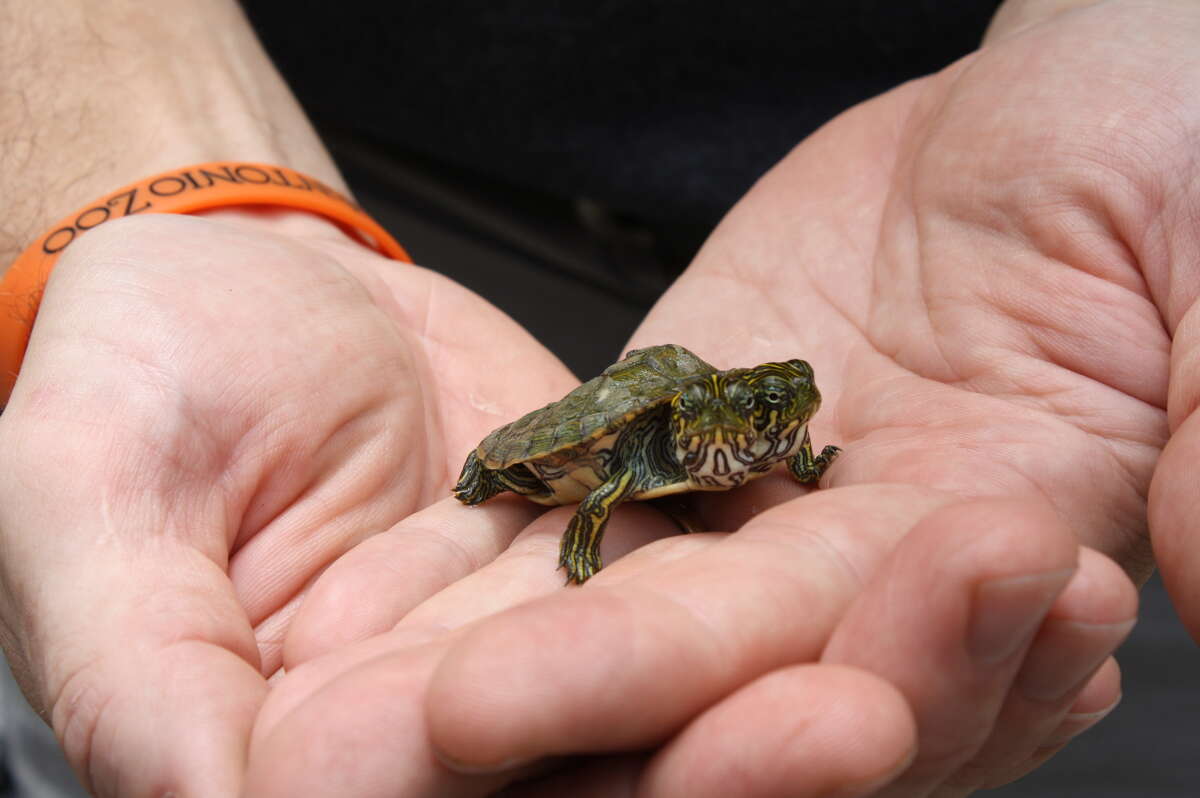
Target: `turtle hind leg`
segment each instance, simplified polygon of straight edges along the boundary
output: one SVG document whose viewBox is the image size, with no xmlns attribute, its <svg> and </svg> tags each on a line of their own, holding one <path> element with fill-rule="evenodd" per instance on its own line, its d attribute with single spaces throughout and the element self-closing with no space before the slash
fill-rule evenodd
<svg viewBox="0 0 1200 798">
<path fill-rule="evenodd" d="M 809 433 L 806 427 L 800 451 L 788 460 L 788 467 L 793 476 L 802 484 L 811 485 L 816 483 L 840 453 L 840 448 L 832 445 L 825 446 L 819 455 L 814 456 Z"/>
<path fill-rule="evenodd" d="M 545 484 L 532 475 L 523 465 L 517 464 L 505 469 L 491 469 L 484 465 L 474 451 L 469 454 L 453 492 L 454 497 L 464 504 L 475 505 L 483 502 L 504 491 L 512 491 L 521 495 L 536 496 L 544 496 L 548 494 Z"/>
<path fill-rule="evenodd" d="M 580 504 L 569 524 L 560 544 L 559 566 L 566 570 L 568 585 L 573 581 L 582 584 L 602 568 L 599 547 L 612 510 L 630 494 L 634 479 L 632 471 L 624 471 L 614 476 L 591 491 Z"/>
<path fill-rule="evenodd" d="M 464 504 L 476 505 L 509 488 L 498 478 L 496 471 L 488 468 L 480 462 L 475 452 L 471 451 L 464 464 L 458 481 L 453 490 L 454 497 Z"/>
</svg>

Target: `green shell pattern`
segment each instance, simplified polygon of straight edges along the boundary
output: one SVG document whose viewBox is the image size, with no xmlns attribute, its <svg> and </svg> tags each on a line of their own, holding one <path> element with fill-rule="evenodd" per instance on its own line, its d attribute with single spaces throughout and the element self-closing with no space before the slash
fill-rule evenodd
<svg viewBox="0 0 1200 798">
<path fill-rule="evenodd" d="M 489 468 L 498 469 L 540 458 L 602 436 L 634 417 L 669 400 L 692 379 L 713 373 L 717 370 L 680 345 L 669 344 L 630 351 L 625 358 L 610 366 L 598 376 L 581 385 L 561 399 L 529 413 L 513 422 L 494 431 L 481 442 L 476 453 L 482 463 Z"/>
</svg>

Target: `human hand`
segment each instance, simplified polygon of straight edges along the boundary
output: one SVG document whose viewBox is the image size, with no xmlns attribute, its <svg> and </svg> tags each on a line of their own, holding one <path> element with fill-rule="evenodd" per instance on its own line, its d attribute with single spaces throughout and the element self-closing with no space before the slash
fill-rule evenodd
<svg viewBox="0 0 1200 798">
<path fill-rule="evenodd" d="M 319 218 L 300 213 L 238 211 L 192 216 L 139 217 L 98 227 L 66 251 L 48 287 L 17 387 L 0 421 L 0 633 L 10 662 L 33 705 L 51 722 L 83 783 L 99 795 L 229 795 L 240 789 L 251 725 L 282 658 L 282 638 L 308 586 L 327 565 L 355 544 L 444 495 L 477 431 L 575 383 L 569 373 L 515 324 L 470 292 L 428 271 L 378 257 Z M 510 514 L 528 520 L 534 509 L 517 504 Z"/>
<path fill-rule="evenodd" d="M 240 791 L 251 724 L 283 657 L 283 635 L 308 583 L 338 554 L 446 491 L 478 429 L 571 387 L 575 380 L 515 325 L 466 291 L 422 270 L 382 260 L 313 215 L 229 210 L 200 217 L 142 217 L 104 224 L 70 246 L 51 280 L 15 394 L 0 420 L 0 641 L 32 704 L 53 724 L 83 782 L 100 795 L 229 795 Z M 0 11 L 0 187 L 6 199 L 0 265 L 7 264 L 65 212 L 136 178 L 189 164 L 235 159 L 287 165 L 343 191 L 338 172 L 233 0 L 105 3 L 102 12 L 86 0 L 9 0 Z M 518 503 L 512 517 L 531 518 L 533 509 Z"/>
<path fill-rule="evenodd" d="M 1132 625 L 1133 583 L 1148 574 L 1143 494 L 1162 439 L 1168 337 L 1158 318 L 1174 250 L 1156 250 L 1136 234 L 1156 224 L 1139 200 L 1154 185 L 1187 185 L 1167 136 L 1149 156 L 1111 118 L 1167 131 L 1186 101 L 1197 19 L 1184 5 L 1110 4 L 1001 41 L 977 57 L 855 109 L 803 144 L 745 198 L 639 333 L 634 345 L 676 340 L 723 367 L 798 355 L 813 361 L 827 404 L 813 424 L 815 442 L 848 445 L 825 490 L 808 496 L 782 478 L 699 500 L 711 528 L 740 531 L 669 538 L 616 559 L 658 530 L 647 511 L 630 508 L 608 533 L 607 568 L 580 590 L 559 591 L 551 567 L 568 509 L 542 516 L 498 559 L 487 531 L 501 509 L 436 506 L 348 554 L 318 585 L 304 615 L 334 619 L 365 573 L 373 596 L 404 580 L 379 573 L 400 567 L 431 538 L 457 548 L 463 581 L 421 606 L 387 606 L 355 629 L 380 635 L 305 663 L 267 705 L 256 731 L 250 781 L 262 795 L 314 792 L 481 794 L 530 771 L 518 765 L 566 753 L 658 749 L 655 754 L 588 760 L 527 789 L 676 794 L 685 788 L 763 794 L 863 794 L 890 780 L 886 795 L 956 795 L 1019 775 L 1104 714 L 1118 700 L 1118 672 L 1108 656 Z"/>
<path fill-rule="evenodd" d="M 796 502 L 795 515 L 837 498 L 839 487 L 884 481 L 934 489 L 958 498 L 997 496 L 1029 504 L 1049 500 L 1083 550 L 1077 574 L 1050 609 L 1037 608 L 1036 642 L 1005 669 L 960 668 L 961 680 L 937 683 L 952 667 L 949 646 L 923 649 L 913 640 L 881 653 L 871 639 L 893 640 L 895 614 L 853 609 L 827 649 L 828 657 L 869 667 L 899 687 L 918 718 L 918 758 L 893 789 L 893 794 L 958 793 L 1026 770 L 1117 699 L 1116 669 L 1109 662 L 1085 688 L 1086 676 L 1120 641 L 1133 613 L 1129 583 L 1112 562 L 1139 582 L 1149 571 L 1143 496 L 1163 439 L 1169 341 L 1192 303 L 1187 272 L 1192 232 L 1170 220 L 1186 219 L 1194 168 L 1185 154 L 1194 121 L 1196 12 L 1188 5 L 1131 3 L 1085 10 L 1000 41 L 978 57 L 851 112 L 798 149 L 736 210 L 634 343 L 680 341 L 722 366 L 800 355 L 812 360 L 829 403 L 814 424 L 814 440 L 847 443 L 847 452 L 830 475 L 831 492 Z M 652 745 L 678 731 L 703 701 L 677 701 L 674 688 L 705 652 L 731 638 L 751 646 L 732 623 L 718 634 L 699 623 L 690 659 L 672 636 L 649 634 L 680 614 L 677 599 L 621 616 L 620 634 L 595 619 L 606 617 L 601 581 L 594 592 L 515 613 L 481 626 L 456 644 L 433 676 L 428 708 L 433 739 L 446 753 L 477 765 L 558 752 Z M 672 575 L 693 564 L 710 591 L 688 614 L 709 620 L 742 562 L 730 553 L 758 527 L 748 504 L 769 488 L 757 485 L 735 494 L 704 498 L 716 529 L 742 528 L 722 544 L 726 566 L 691 555 L 670 566 Z M 901 597 L 924 602 L 945 574 L 927 567 L 928 556 L 889 559 L 859 602 L 877 608 L 887 588 L 905 584 Z M 668 719 L 629 736 L 613 696 L 644 696 L 657 685 L 654 707 Z M 570 650 L 582 618 L 610 648 L 604 656 Z M 920 641 L 941 632 L 965 648 L 945 612 L 927 611 Z M 738 684 L 727 672 L 696 676 L 718 700 Z M 629 645 L 668 640 L 674 657 L 632 656 Z M 1016 535 L 1006 560 L 1017 570 L 1055 561 L 1048 553 L 1022 561 Z M 538 651 L 537 662 L 504 672 L 501 656 L 516 650 Z M 1026 522 L 1045 546 L 1060 538 L 1054 522 Z M 554 725 L 525 711 L 533 695 L 564 723 Z M 938 711 L 946 705 L 983 708 L 957 717 Z M 560 672 L 572 676 L 557 692 L 545 687 Z M 846 493 L 849 510 L 866 506 L 861 493 Z M 772 626 L 781 639 L 798 634 L 794 624 Z M 670 542 L 638 556 L 701 543 Z M 759 669 L 787 667 L 782 656 Z M 756 772 L 742 757 L 737 772 Z"/>
<path fill-rule="evenodd" d="M 714 241 L 701 260 L 712 266 L 677 309 L 679 318 L 642 332 L 650 341 L 661 338 L 714 296 L 742 320 L 771 347 L 738 360 L 778 356 L 780 323 L 809 348 L 788 350 L 814 360 L 826 394 L 838 397 L 833 416 L 817 416 L 840 432 L 821 437 L 850 445 L 830 477 L 833 486 L 875 479 L 931 484 L 958 495 L 1049 496 L 1081 542 L 1113 557 L 1139 580 L 1146 572 L 1141 499 L 1163 427 L 1169 333 L 1176 335 L 1171 402 L 1175 428 L 1195 405 L 1177 379 L 1190 362 L 1178 347 L 1194 302 L 1190 230 L 1168 220 L 1187 217 L 1191 169 L 1177 158 L 1195 125 L 1195 105 L 1186 100 L 1196 80 L 1194 11 L 1186 6 L 1107 5 L 1016 37 L 947 74 L 944 93 L 919 84 L 900 90 L 914 97 L 882 125 L 837 123 L 806 144 L 754 192 L 771 200 L 739 209 L 726 225 L 747 234 Z M 1120 638 L 1119 622 L 1132 616 L 1131 596 L 1118 571 L 1085 548 L 1080 571 L 1048 616 L 1017 677 L 953 665 L 954 615 L 937 611 L 946 587 L 934 545 L 922 557 L 903 554 L 908 537 L 834 634 L 824 658 L 866 666 L 900 688 L 918 717 L 917 760 L 884 795 L 953 795 L 1005 780 L 1035 765 L 1116 699 L 1115 669 L 1105 665 L 1057 730 L 1074 690 L 1046 690 L 1052 702 L 1031 701 L 1027 691 L 1039 672 L 1065 688 Z M 692 753 L 674 762 L 710 763 L 695 780 L 719 783 L 721 742 L 753 734 L 774 754 L 766 719 L 780 717 L 770 703 L 729 699 L 695 722 L 670 745 Z M 1165 568 L 1194 597 L 1195 567 L 1183 544 L 1195 504 L 1186 471 L 1198 448 L 1179 445 L 1182 428 L 1167 451 L 1179 452 L 1168 488 L 1165 458 L 1155 483 L 1174 533 Z M 885 130 L 874 150 L 891 186 L 883 193 L 838 152 L 852 133 Z M 602 694 L 584 675 L 573 683 L 580 706 Z M 726 748 L 739 773 L 756 773 L 764 763 Z M 493 741 L 462 718 L 454 718 L 455 749 L 467 732 Z M 811 184 L 840 169 L 841 192 L 824 192 Z M 850 326 L 857 348 L 837 350 L 838 330 Z M 682 769 L 657 765 L 643 785 Z M 486 667 L 486 654 L 471 650 L 471 673 Z M 831 196 L 837 224 L 811 224 L 811 217 L 826 220 Z M 721 348 L 698 329 L 690 340 Z M 1140 203 L 1146 196 L 1172 197 L 1164 205 Z M 500 696 L 515 692 L 508 680 L 493 687 Z M 813 758 L 804 751 L 782 760 L 803 763 Z M 1150 243 L 1163 224 L 1168 242 Z M 856 385 L 836 386 L 849 371 Z M 798 308 L 780 299 L 800 295 Z M 866 417 L 877 423 L 846 429 Z"/>
</svg>

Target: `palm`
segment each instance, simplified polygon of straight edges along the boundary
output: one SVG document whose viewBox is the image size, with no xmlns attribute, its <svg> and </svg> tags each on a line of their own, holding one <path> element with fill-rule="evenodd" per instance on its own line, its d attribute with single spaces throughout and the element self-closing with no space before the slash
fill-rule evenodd
<svg viewBox="0 0 1200 798">
<path fill-rule="evenodd" d="M 228 279 L 253 271 L 260 286 L 275 284 L 283 288 L 257 297 L 247 285 L 250 308 L 229 301 L 214 319 L 181 318 L 184 325 L 197 324 L 207 344 L 192 363 L 217 362 L 221 368 L 211 373 L 185 363 L 178 376 L 192 400 L 213 413 L 232 434 L 213 444 L 251 453 L 242 463 L 233 456 L 218 479 L 244 481 L 230 487 L 249 501 L 240 519 L 229 555 L 229 575 L 256 628 L 266 674 L 280 666 L 280 644 L 306 584 L 347 549 L 445 495 L 479 426 L 488 426 L 574 383 L 569 373 L 520 328 L 476 296 L 432 272 L 381 260 L 357 246 L 314 238 L 311 262 L 270 263 L 233 251 L 224 253 Z M 259 338 L 242 321 L 248 311 L 272 335 Z M 307 556 L 280 557 L 281 550 L 307 540 Z M 222 407 L 220 397 L 255 397 L 262 398 Z M 210 268 L 201 279 L 221 286 L 223 274 Z M 195 419 L 198 437 L 217 418 Z M 214 352 L 236 352 L 231 363 L 219 362 Z M 525 378 L 515 382 L 505 376 L 519 366 Z M 300 268 L 309 269 L 309 281 L 294 279 Z M 317 287 L 319 295 L 305 296 L 304 288 Z"/>
<path fill-rule="evenodd" d="M 1038 113 L 1008 115 L 997 141 L 1008 146 L 980 150 L 981 107 L 1000 99 L 975 92 L 989 82 L 962 65 L 947 74 L 912 84 L 851 112 L 809 140 L 760 182 L 724 222 L 677 285 L 661 300 L 634 338 L 633 345 L 678 340 L 725 367 L 788 357 L 810 359 L 827 402 L 814 423 L 814 441 L 844 443 L 847 450 L 831 475 L 833 485 L 904 481 L 968 496 L 1048 497 L 1084 543 L 1114 556 L 1141 579 L 1150 567 L 1143 517 L 1145 489 L 1165 432 L 1163 405 L 1168 340 L 1151 302 L 1125 285 L 1141 280 L 1134 266 L 1099 278 L 1071 242 L 1048 240 L 1045 228 L 1082 226 L 1092 210 L 1082 203 L 1037 210 L 1009 206 L 1014 187 L 1004 182 L 977 184 L 975 173 L 1027 170 L 1033 182 L 1057 177 L 1062 168 L 1078 169 L 1078 180 L 1100 179 L 1087 162 L 1039 164 L 1028 148 L 1040 129 L 1068 124 L 1077 110 L 1063 103 L 1059 122 Z M 720 503 L 738 503 L 734 493 Z"/>
<path fill-rule="evenodd" d="M 573 383 L 568 372 L 511 321 L 464 289 L 421 269 L 385 261 L 310 218 L 222 212 L 205 219 L 161 216 L 103 228 L 73 247 L 48 291 L 18 389 L 4 415 L 6 448 L 20 469 L 9 474 L 5 507 L 15 594 L 46 590 L 60 603 L 40 614 L 39 640 L 71 639 L 71 646 L 11 650 L 9 655 L 33 700 L 51 714 L 76 765 L 102 794 L 130 767 L 147 778 L 191 784 L 198 794 L 226 794 L 238 781 L 241 754 L 268 675 L 280 667 L 284 635 L 310 581 L 348 548 L 445 494 L 475 426 L 510 414 Z M 227 739 L 224 750 L 184 745 L 185 756 L 134 764 L 165 724 L 181 724 L 175 739 Z M 26 546 L 50 531 L 73 554 L 63 568 L 49 569 L 42 560 L 54 551 Z M 87 738 L 115 734 L 132 745 L 93 762 Z M 524 381 L 500 378 L 507 361 L 521 361 Z M 106 596 L 102 613 L 72 614 L 70 606 L 92 606 L 96 596 Z M 121 787 L 133 795 L 143 786 L 136 780 Z"/>
<path fill-rule="evenodd" d="M 267 466 L 273 480 L 294 479 L 290 484 L 272 486 L 281 501 L 255 510 L 270 521 L 254 528 L 246 517 L 229 568 L 234 583 L 257 628 L 264 673 L 272 673 L 282 664 L 283 642 L 306 585 L 349 548 L 446 495 L 480 427 L 489 427 L 572 386 L 575 380 L 564 367 L 513 322 L 472 293 L 430 271 L 382 261 L 355 246 L 322 247 L 339 261 L 328 265 L 329 281 L 353 277 L 343 308 L 335 291 L 321 295 L 330 316 L 355 319 L 344 328 L 304 334 L 305 323 L 291 325 L 296 354 L 272 399 L 286 410 L 275 422 L 292 433 L 278 442 L 280 462 L 313 463 L 314 469 Z M 241 384 L 253 384 L 262 365 L 250 359 L 222 390 L 235 393 Z M 313 541 L 308 558 L 279 557 L 280 549 L 302 540 Z M 302 320 L 301 308 L 284 306 L 279 315 Z M 524 379 L 508 378 L 518 368 Z M 344 623 L 340 614 L 330 622 Z"/>
</svg>

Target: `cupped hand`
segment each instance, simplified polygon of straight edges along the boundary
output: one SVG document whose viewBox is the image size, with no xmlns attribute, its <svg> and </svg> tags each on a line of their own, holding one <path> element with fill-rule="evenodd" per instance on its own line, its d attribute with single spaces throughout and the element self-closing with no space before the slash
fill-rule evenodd
<svg viewBox="0 0 1200 798">
<path fill-rule="evenodd" d="M 643 325 L 632 345 L 680 342 L 722 368 L 796 356 L 812 361 L 826 402 L 812 425 L 814 443 L 845 446 L 823 489 L 810 495 L 780 476 L 698 502 L 713 532 L 638 545 L 670 528 L 643 509 L 616 516 L 605 553 L 606 569 L 581 589 L 559 590 L 552 563 L 568 508 L 543 515 L 498 557 L 489 531 L 513 505 L 475 511 L 439 504 L 348 554 L 313 593 L 313 619 L 368 574 L 371 595 L 404 588 L 404 564 L 429 545 L 453 550 L 463 579 L 423 604 L 366 609 L 350 636 L 363 641 L 310 659 L 268 703 L 255 735 L 250 778 L 260 794 L 334 794 L 352 784 L 357 794 L 481 794 L 530 773 L 547 756 L 600 753 L 524 787 L 530 794 L 620 794 L 958 795 L 1020 775 L 1100 718 L 1120 697 L 1113 651 L 1133 624 L 1137 584 L 1150 570 L 1144 497 L 1164 439 L 1170 339 L 1193 300 L 1195 233 L 1187 221 L 1195 168 L 1187 145 L 1196 131 L 1200 15 L 1189 3 L 1107 3 L 1002 37 L 969 59 L 846 113 L 798 147 L 746 196 Z"/>
<path fill-rule="evenodd" d="M 807 141 L 754 188 L 639 332 L 635 343 L 676 339 L 723 365 L 799 356 L 811 359 L 828 402 L 813 424 L 815 441 L 845 444 L 824 491 L 755 516 L 754 490 L 703 499 L 717 528 L 741 530 L 722 544 L 729 565 L 707 564 L 710 598 L 686 601 L 691 616 L 703 619 L 692 655 L 672 658 L 687 673 L 713 646 L 751 651 L 744 635 L 752 614 L 713 631 L 711 620 L 745 584 L 734 549 L 785 510 L 801 520 L 840 496 L 848 512 L 866 513 L 863 484 L 920 487 L 969 501 L 992 497 L 1020 503 L 1022 512 L 959 508 L 951 531 L 927 519 L 887 541 L 895 550 L 866 569 L 843 551 L 862 546 L 861 530 L 823 529 L 866 585 L 828 634 L 821 661 L 861 667 L 897 687 L 915 717 L 913 756 L 885 788 L 861 788 L 885 796 L 960 795 L 1018 777 L 1104 714 L 1117 701 L 1119 680 L 1109 654 L 1131 628 L 1134 604 L 1130 581 L 1142 581 L 1151 567 L 1145 521 L 1147 487 L 1167 431 L 1165 412 L 1172 335 L 1185 333 L 1195 297 L 1195 227 L 1188 225 L 1196 175 L 1188 144 L 1197 133 L 1200 17 L 1186 4 L 1111 3 L 1008 36 L 943 73 L 853 110 Z M 499 736 L 471 712 L 505 713 L 570 662 L 567 652 L 527 674 L 483 681 L 499 639 L 521 648 L 563 636 L 566 617 L 521 636 L 515 623 L 486 625 L 457 645 L 435 675 L 427 709 L 436 745 L 467 760 L 614 747 L 612 696 L 676 676 L 675 670 L 576 668 L 569 687 L 549 701 L 579 729 L 606 728 L 599 736 L 523 723 Z M 790 712 L 803 712 L 801 701 L 780 704 L 759 682 L 803 684 L 781 656 L 749 687 L 705 674 L 713 706 L 687 721 L 699 703 L 677 702 L 669 721 L 618 746 L 643 746 L 676 735 L 654 758 L 615 775 L 613 794 L 672 794 L 672 788 L 756 784 L 746 795 L 809 794 L 805 770 L 820 755 L 786 744 Z M 1183 542 L 1191 507 L 1184 467 L 1198 448 L 1181 446 L 1173 478 L 1160 480 L 1180 587 L 1196 569 Z M 1194 392 L 1171 381 L 1176 425 L 1195 407 Z M 808 614 L 753 643 L 794 641 Z M 636 630 L 660 627 L 675 609 L 639 614 Z M 1017 521 L 1036 505 L 1050 505 L 1055 519 Z M 1176 344 L 1171 375 L 1176 379 L 1192 361 Z M 811 614 L 812 599 L 797 589 L 789 604 Z M 789 573 L 812 571 L 811 559 L 796 556 Z M 757 758 L 726 741 L 752 739 Z M 984 638 L 997 642 L 994 655 L 977 656 Z M 1082 543 L 1078 557 L 1050 546 Z M 629 643 L 611 659 L 631 659 Z"/>
<path fill-rule="evenodd" d="M 199 217 L 140 217 L 101 226 L 65 253 L 48 286 L 17 387 L 0 421 L 0 631 L 7 656 L 33 706 L 52 723 L 83 783 L 99 795 L 231 795 L 241 788 L 251 725 L 281 660 L 284 634 L 311 582 L 335 559 L 358 543 L 444 495 L 477 431 L 574 385 L 570 373 L 508 318 L 466 290 L 421 268 L 383 259 L 316 217 L 300 213 L 230 210 Z M 522 505 L 511 511 L 526 520 L 535 514 Z"/>
</svg>

